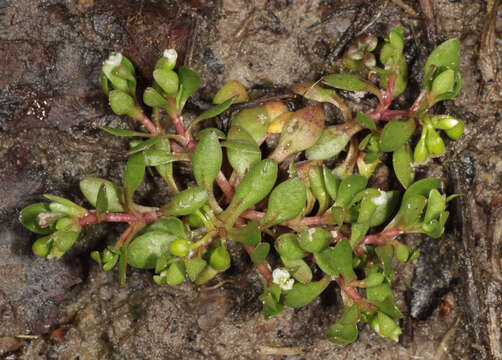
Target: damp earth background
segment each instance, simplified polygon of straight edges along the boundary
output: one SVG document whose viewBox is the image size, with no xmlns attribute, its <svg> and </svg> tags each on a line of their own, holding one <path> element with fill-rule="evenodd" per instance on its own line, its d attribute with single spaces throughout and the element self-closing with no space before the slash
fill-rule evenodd
<svg viewBox="0 0 502 360">
<path fill-rule="evenodd" d="M 502 269 L 502 85 L 502 10 L 499 0 L 420 0 L 414 1 L 308 0 L 163 0 L 1 0 L 0 5 L 0 356 L 9 359 L 494 359 L 501 359 Z M 197 70 L 204 80 L 200 91 L 191 98 L 186 121 L 207 108 L 217 89 L 229 80 L 239 80 L 254 98 L 287 94 L 287 87 L 301 81 L 315 81 L 340 59 L 346 44 L 361 31 L 382 37 L 398 24 L 404 28 L 407 42 L 405 53 L 412 74 L 407 91 L 395 101 L 405 106 L 416 92 L 427 54 L 440 42 L 453 37 L 460 38 L 463 85 L 460 95 L 437 109 L 466 121 L 465 135 L 457 142 L 448 142 L 446 154 L 422 167 L 418 174 L 443 177 L 445 191 L 465 195 L 451 203 L 451 214 L 444 237 L 438 241 L 421 236 L 407 236 L 407 243 L 422 250 L 420 259 L 410 264 L 395 264 L 396 275 L 393 285 L 405 318 L 400 343 L 381 338 L 364 326 L 356 343 L 340 347 L 324 340 L 325 330 L 339 317 L 341 298 L 334 284 L 306 308 L 285 310 L 281 315 L 266 321 L 260 311 L 261 282 L 240 246 L 231 247 L 233 267 L 220 277 L 220 287 L 211 290 L 187 283 L 175 288 L 155 286 L 149 272 L 130 269 L 126 287 L 118 288 L 116 272 L 102 272 L 89 256 L 90 251 L 113 239 L 121 228 L 106 223 L 86 230 L 69 254 L 58 261 L 37 258 L 30 250 L 34 237 L 17 222 L 18 211 L 28 204 L 41 200 L 44 193 L 59 195 L 84 204 L 77 182 L 86 175 L 119 180 L 125 165 L 127 142 L 99 131 L 98 126 L 118 126 L 126 120 L 132 128 L 137 124 L 113 115 L 98 80 L 101 64 L 111 51 L 121 51 L 135 64 L 139 78 L 139 93 L 150 83 L 152 70 L 163 49 L 175 46 L 180 56 L 178 61 Z M 139 192 L 143 204 L 156 205 L 168 196 L 160 178 L 150 173 Z M 347 98 L 354 110 L 364 106 L 366 99 Z M 188 168 L 178 167 L 182 183 L 191 181 Z M 385 165 L 377 170 L 385 187 Z M 447 301 L 452 306 L 448 314 L 440 309 Z M 336 120 L 337 112 L 327 107 L 328 116 Z M 17 335 L 41 335 L 24 339 Z"/>
</svg>

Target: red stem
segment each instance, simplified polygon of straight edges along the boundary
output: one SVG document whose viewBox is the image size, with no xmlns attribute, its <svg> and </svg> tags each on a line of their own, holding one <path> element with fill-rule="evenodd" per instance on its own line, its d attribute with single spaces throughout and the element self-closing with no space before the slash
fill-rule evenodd
<svg viewBox="0 0 502 360">
<path fill-rule="evenodd" d="M 142 114 L 142 116 L 140 119 L 140 121 L 145 128 L 152 134 L 154 135 L 158 135 L 159 132 L 157 128 L 149 118 L 144 114 Z"/>
<path fill-rule="evenodd" d="M 234 187 L 232 186 L 226 178 L 222 171 L 220 171 L 217 176 L 216 178 L 216 182 L 224 194 L 228 201 L 231 201 L 234 195 L 235 191 Z"/>
<path fill-rule="evenodd" d="M 101 214 L 99 220 L 97 214 L 90 214 L 81 218 L 78 223 L 82 226 L 85 226 L 93 223 L 102 222 L 119 222 L 134 223 L 142 221 L 147 224 L 156 221 L 158 217 L 162 215 L 162 211 L 158 210 L 147 212 L 140 214 L 140 217 L 134 214 L 130 213 L 107 213 Z"/>
<path fill-rule="evenodd" d="M 248 209 L 239 216 L 249 220 L 258 220 L 262 219 L 265 215 L 265 213 L 263 212 L 258 211 L 250 209 Z"/>
<path fill-rule="evenodd" d="M 346 284 L 342 276 L 339 276 L 335 278 L 335 280 L 338 284 L 343 292 L 351 299 L 355 302 L 363 306 L 369 310 L 370 311 L 376 311 L 377 309 L 376 307 L 367 300 L 359 295 L 359 293 L 352 287 Z"/>
</svg>

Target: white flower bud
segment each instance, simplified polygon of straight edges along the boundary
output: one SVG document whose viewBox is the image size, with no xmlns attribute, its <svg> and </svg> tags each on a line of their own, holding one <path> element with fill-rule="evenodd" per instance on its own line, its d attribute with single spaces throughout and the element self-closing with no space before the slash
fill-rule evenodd
<svg viewBox="0 0 502 360">
<path fill-rule="evenodd" d="M 177 53 L 175 49 L 165 49 L 163 52 L 163 57 L 167 59 L 169 62 L 173 62 L 175 63 L 177 59 L 178 54 Z"/>
</svg>

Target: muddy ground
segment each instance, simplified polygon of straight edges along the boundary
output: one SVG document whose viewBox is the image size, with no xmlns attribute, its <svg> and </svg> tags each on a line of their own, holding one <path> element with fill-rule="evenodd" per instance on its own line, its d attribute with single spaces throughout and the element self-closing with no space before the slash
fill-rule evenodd
<svg viewBox="0 0 502 360">
<path fill-rule="evenodd" d="M 501 253 L 502 249 L 502 62 L 502 11 L 497 0 L 358 1 L 354 0 L 171 0 L 0 0 L 0 356 L 9 359 L 458 359 L 502 359 L 501 329 L 502 297 Z M 98 81 L 99 67 L 110 51 L 121 51 L 135 63 L 142 89 L 151 81 L 151 71 L 163 48 L 176 47 L 182 62 L 202 73 L 203 87 L 188 106 L 194 114 L 207 107 L 217 88 L 230 79 L 237 79 L 256 96 L 284 94 L 287 87 L 301 80 L 316 80 L 338 62 L 348 41 L 362 30 L 382 37 L 396 24 L 404 27 L 408 45 L 405 51 L 412 75 L 409 90 L 397 101 L 406 104 L 415 96 L 426 56 L 439 42 L 455 36 L 461 40 L 463 89 L 459 97 L 434 109 L 465 119 L 467 129 L 461 141 L 449 143 L 446 155 L 427 164 L 419 173 L 443 176 L 446 191 L 465 194 L 453 202 L 446 235 L 440 241 L 418 236 L 406 239 L 424 254 L 413 264 L 397 265 L 394 287 L 405 316 L 400 343 L 380 338 L 363 325 L 357 343 L 340 347 L 323 340 L 324 332 L 339 314 L 339 290 L 334 286 L 312 304 L 299 310 L 290 309 L 266 322 L 260 312 L 261 283 L 241 248 L 231 249 L 236 260 L 216 290 L 186 284 L 176 288 L 155 286 L 148 272 L 130 271 L 126 288 L 117 287 L 116 272 L 104 273 L 88 257 L 90 249 L 100 249 L 117 234 L 121 227 L 109 225 L 93 226 L 60 262 L 36 258 L 30 251 L 34 236 L 17 224 L 18 211 L 31 202 L 40 201 L 43 193 L 54 193 L 83 204 L 77 181 L 88 175 L 119 179 L 124 166 L 126 143 L 99 131 L 98 126 L 136 126 L 111 113 Z M 141 189 L 142 203 L 155 205 L 167 196 L 160 179 L 150 174 Z M 449 313 L 440 313 L 440 302 L 452 304 Z"/>
</svg>

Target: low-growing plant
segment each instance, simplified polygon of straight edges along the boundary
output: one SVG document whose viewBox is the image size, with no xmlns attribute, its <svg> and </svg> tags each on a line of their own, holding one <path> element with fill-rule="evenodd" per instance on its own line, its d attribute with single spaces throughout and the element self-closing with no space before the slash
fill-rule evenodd
<svg viewBox="0 0 502 360">
<path fill-rule="evenodd" d="M 407 110 L 390 109 L 391 101 L 406 89 L 408 77 L 407 64 L 403 55 L 403 30 L 397 26 L 381 44 L 375 36 L 360 35 L 346 50 L 342 61 L 349 72 L 328 74 L 315 83 L 301 83 L 292 87 L 292 91 L 311 101 L 312 105 L 291 112 L 283 102 L 269 102 L 234 113 L 228 133 L 211 127 L 197 131 L 201 122 L 218 116 L 234 104 L 248 102 L 247 91 L 236 80 L 225 84 L 213 98 L 214 105 L 195 118 L 186 128 L 181 115 L 188 99 L 200 87 L 200 76 L 185 65 L 175 69 L 177 53 L 167 49 L 155 66 L 153 85 L 143 92 L 143 102 L 152 108 L 152 122 L 137 102 L 135 70 L 131 62 L 119 53 L 112 53 L 102 67 L 101 82 L 112 109 L 117 115 L 127 115 L 139 121 L 147 132 L 105 127 L 101 129 L 113 135 L 132 138 L 121 186 L 101 178 L 83 178 L 79 187 L 92 208 L 85 208 L 59 196 L 44 195 L 50 201 L 29 205 L 20 212 L 20 221 L 28 230 L 44 236 L 34 242 L 33 251 L 41 257 L 60 258 L 73 246 L 84 226 L 102 222 L 121 222 L 129 225 L 115 243 L 100 251 L 92 251 L 91 256 L 106 272 L 118 266 L 119 284 L 125 285 L 127 266 L 151 270 L 155 283 L 173 285 L 189 280 L 198 285 L 206 283 L 232 266 L 227 244 L 231 240 L 243 245 L 263 279 L 264 293 L 260 296 L 265 317 L 276 316 L 286 306 L 297 308 L 309 304 L 334 281 L 340 287 L 345 309 L 338 321 L 327 330 L 327 338 L 334 343 L 349 343 L 358 339 L 358 322 L 368 323 L 377 334 L 397 341 L 401 331 L 397 322 L 402 316 L 390 286 L 394 275 L 392 261 L 410 262 L 420 254 L 398 239 L 402 234 L 423 233 L 437 239 L 443 232 L 448 215 L 446 204 L 452 198 L 439 193 L 440 179 L 415 179 L 415 165 L 445 152 L 445 146 L 438 129 L 455 141 L 462 135 L 464 123 L 448 115 L 434 115 L 428 111 L 437 102 L 455 97 L 462 86 L 459 68 L 459 42 L 455 39 L 444 42 L 432 52 L 425 65 L 422 89 L 418 97 Z M 153 167 L 164 180 L 173 196 L 163 207 L 150 207 L 137 204 L 133 195 L 144 179 L 146 167 Z M 383 153 L 391 153 L 394 171 L 405 192 L 380 190 L 366 186 Z M 378 102 L 374 109 L 354 115 L 335 89 L 374 95 Z M 172 170 L 175 160 L 191 164 L 196 185 L 180 190 Z M 328 126 L 322 103 L 330 103 L 340 110 L 345 122 Z M 170 133 L 161 124 L 161 114 L 166 114 L 177 133 Z M 278 137 L 274 149 L 265 139 Z M 412 138 L 418 128 L 422 128 L 418 139 Z M 345 152 L 345 159 L 338 159 Z"/>
</svg>

